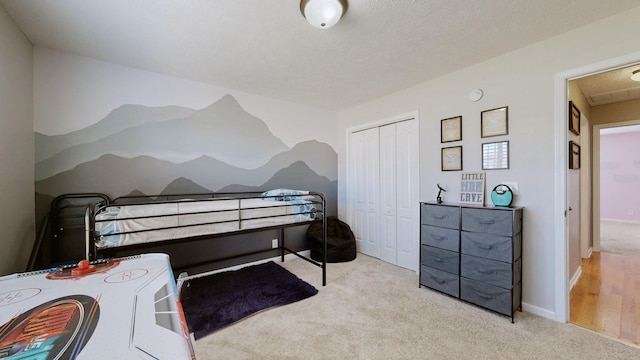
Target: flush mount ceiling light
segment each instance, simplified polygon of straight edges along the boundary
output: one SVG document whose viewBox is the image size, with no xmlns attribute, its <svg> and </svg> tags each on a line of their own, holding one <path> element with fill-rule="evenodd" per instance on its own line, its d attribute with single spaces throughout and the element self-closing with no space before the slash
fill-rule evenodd
<svg viewBox="0 0 640 360">
<path fill-rule="evenodd" d="M 302 14 L 312 26 L 321 29 L 327 29 L 335 25 L 340 19 L 346 11 L 348 6 L 346 0 L 301 0 L 300 5 L 300 10 Z"/>
<path fill-rule="evenodd" d="M 640 83 L 640 69 L 633 71 L 632 74 L 631 79 L 635 81 L 639 81 Z"/>
</svg>

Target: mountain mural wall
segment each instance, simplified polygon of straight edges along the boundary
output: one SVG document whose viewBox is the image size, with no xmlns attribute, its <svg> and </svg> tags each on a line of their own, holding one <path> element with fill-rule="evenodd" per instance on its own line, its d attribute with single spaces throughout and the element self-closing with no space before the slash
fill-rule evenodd
<svg viewBox="0 0 640 360">
<path fill-rule="evenodd" d="M 330 145 L 314 140 L 303 141 L 290 148 L 271 132 L 264 121 L 246 112 L 232 95 L 226 95 L 209 106 L 198 110 L 178 106 L 148 107 L 137 105 L 125 105 L 113 110 L 109 115 L 94 125 L 63 135 L 49 136 L 37 133 L 35 141 L 36 163 L 35 169 L 37 201 L 49 201 L 56 196 L 67 193 L 98 192 L 114 197 L 137 193 L 149 195 L 165 193 L 187 193 L 233 191 L 259 191 L 284 187 L 323 192 L 326 196 L 330 215 L 337 214 L 337 153 Z M 45 208 L 46 204 L 39 204 L 39 208 Z"/>
<path fill-rule="evenodd" d="M 35 162 L 38 163 L 55 155 L 61 151 L 68 148 L 87 143 L 91 143 L 105 137 L 116 133 L 124 129 L 141 125 L 148 122 L 156 122 L 184 118 L 193 114 L 195 110 L 179 106 L 149 107 L 138 105 L 126 104 L 110 112 L 106 118 L 93 125 L 87 127 L 67 134 L 50 136 L 35 132 Z"/>
<path fill-rule="evenodd" d="M 255 168 L 261 166 L 275 155 L 288 149 L 282 141 L 271 133 L 264 122 L 246 112 L 231 95 L 227 95 L 207 108 L 190 112 L 186 109 L 174 108 L 152 108 L 128 107 L 119 109 L 90 129 L 54 137 L 46 137 L 40 134 L 36 140 L 36 152 L 41 159 L 36 162 L 36 180 L 40 180 L 89 161 L 98 159 L 102 154 L 111 154 L 129 158 L 146 155 L 174 162 L 184 162 L 203 156 L 208 156 L 229 164 L 243 168 Z M 145 121 L 139 120 L 140 117 L 150 119 Z M 130 124 L 122 119 L 131 119 Z M 104 136 L 99 138 L 100 130 Z M 40 142 L 45 149 L 40 149 Z"/>
</svg>

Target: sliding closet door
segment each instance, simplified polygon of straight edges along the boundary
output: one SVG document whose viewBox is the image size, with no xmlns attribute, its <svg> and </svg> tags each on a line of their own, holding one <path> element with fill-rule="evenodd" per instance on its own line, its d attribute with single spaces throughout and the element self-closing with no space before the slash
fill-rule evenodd
<svg viewBox="0 0 640 360">
<path fill-rule="evenodd" d="M 395 264 L 397 263 L 397 252 L 396 235 L 397 231 L 396 210 L 396 174 L 397 170 L 396 151 L 397 142 L 396 139 L 396 124 L 390 124 L 379 128 L 380 140 L 380 189 L 381 211 L 381 217 L 380 221 L 382 238 L 381 239 L 381 248 L 380 259 Z"/>
<path fill-rule="evenodd" d="M 418 271 L 419 267 L 419 190 L 419 128 L 417 119 L 396 123 L 396 182 L 396 254 L 397 258 L 396 265 L 413 270 Z"/>
<path fill-rule="evenodd" d="M 379 211 L 379 137 L 378 128 L 373 128 L 350 134 L 349 188 L 351 207 L 351 225 L 357 242 L 358 250 L 364 254 L 376 257 L 380 257 L 378 221 Z"/>
<path fill-rule="evenodd" d="M 412 270 L 417 271 L 419 259 L 419 163 L 418 159 L 419 147 L 418 119 L 411 119 L 351 133 L 349 138 L 348 187 L 351 225 L 355 235 L 360 252 Z"/>
<path fill-rule="evenodd" d="M 380 222 L 382 238 L 380 239 L 381 247 L 380 259 L 410 269 L 417 271 L 419 259 L 418 253 L 419 249 L 418 239 L 419 235 L 418 168 L 418 125 L 417 120 L 408 120 L 380 127 L 380 197 L 381 201 Z"/>
</svg>

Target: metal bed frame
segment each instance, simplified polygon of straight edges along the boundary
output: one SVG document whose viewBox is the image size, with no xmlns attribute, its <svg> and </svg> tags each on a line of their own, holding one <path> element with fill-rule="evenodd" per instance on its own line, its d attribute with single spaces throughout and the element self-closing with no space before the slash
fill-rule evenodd
<svg viewBox="0 0 640 360">
<path fill-rule="evenodd" d="M 321 268 L 322 272 L 322 285 L 326 286 L 327 248 L 327 231 L 325 195 L 314 191 L 303 195 L 285 195 L 290 198 L 303 198 L 303 196 L 312 196 L 313 200 L 309 201 L 315 205 L 315 219 L 289 223 L 273 225 L 186 237 L 113 247 L 97 248 L 96 243 L 100 236 L 96 231 L 96 223 L 103 221 L 95 218 L 109 206 L 130 206 L 180 202 L 190 202 L 227 200 L 238 200 L 240 206 L 241 200 L 253 199 L 277 198 L 281 196 L 261 196 L 261 192 L 226 192 L 224 193 L 176 194 L 164 195 L 138 196 L 123 196 L 109 201 L 107 196 L 104 200 L 90 204 L 86 209 L 84 219 L 86 250 L 86 258 L 95 261 L 101 258 L 110 257 L 119 251 L 128 251 L 132 250 L 146 252 L 155 246 L 159 246 L 189 242 L 202 241 L 235 235 L 268 230 L 279 230 L 278 247 L 249 252 L 188 265 L 193 267 L 216 262 L 272 251 L 278 249 L 282 262 L 286 252 L 293 254 L 306 261 Z M 323 228 L 322 248 L 324 249 L 322 261 L 316 261 L 287 247 L 285 243 L 285 228 L 306 225 L 322 220 Z M 185 225 L 171 226 L 116 233 L 110 235 L 120 235 L 139 232 L 165 230 L 231 222 L 230 220 Z M 232 222 L 281 217 L 291 215 L 279 215 L 242 218 L 242 211 L 238 210 L 238 219 Z M 229 210 L 214 210 L 189 213 L 185 215 L 203 215 Z M 178 215 L 176 214 L 136 217 L 131 219 L 139 219 Z M 242 210 L 257 209 L 250 207 L 242 207 Z M 274 205 L 275 207 L 292 205 Z M 312 212 L 303 212 L 299 214 L 308 214 Z"/>
</svg>

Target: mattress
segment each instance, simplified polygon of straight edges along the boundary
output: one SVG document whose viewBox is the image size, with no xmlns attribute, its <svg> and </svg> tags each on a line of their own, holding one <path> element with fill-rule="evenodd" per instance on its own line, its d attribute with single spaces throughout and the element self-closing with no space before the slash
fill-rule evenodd
<svg viewBox="0 0 640 360">
<path fill-rule="evenodd" d="M 272 198 L 244 198 L 242 199 L 229 199 L 183 200 L 174 202 L 111 206 L 107 206 L 96 214 L 96 247 L 105 248 L 185 238 L 210 234 L 215 234 L 315 220 L 316 208 L 313 202 L 308 200 L 296 200 L 276 201 Z"/>
</svg>

